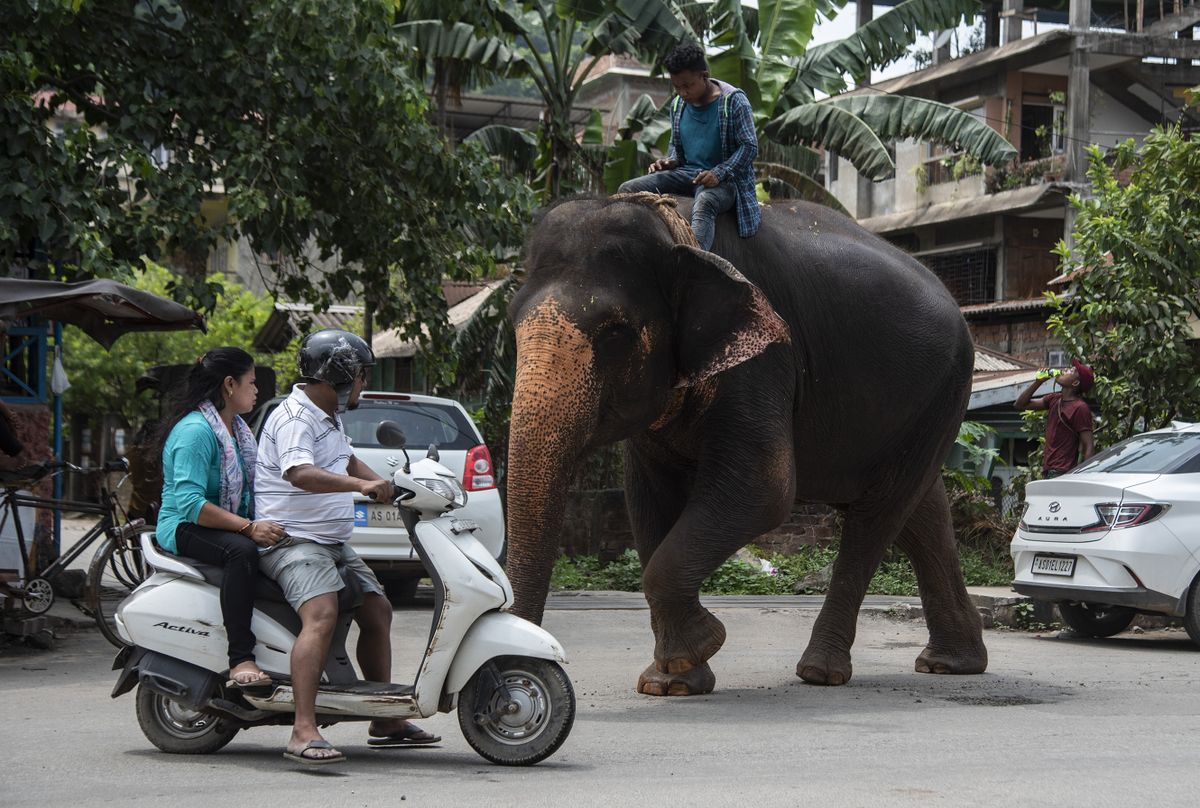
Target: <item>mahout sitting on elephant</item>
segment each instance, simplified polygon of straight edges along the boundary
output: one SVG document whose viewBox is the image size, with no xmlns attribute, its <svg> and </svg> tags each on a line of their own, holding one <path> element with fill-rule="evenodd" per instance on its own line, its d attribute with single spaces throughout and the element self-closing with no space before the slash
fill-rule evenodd
<svg viewBox="0 0 1200 808">
<path fill-rule="evenodd" d="M 527 239 L 524 282 L 511 304 L 518 354 L 508 465 L 508 567 L 519 615 L 541 621 L 562 520 L 565 481 L 577 460 L 596 447 L 624 440 L 626 494 L 655 640 L 653 663 L 639 676 L 638 691 L 656 696 L 709 693 L 716 683 L 708 661 L 724 643 L 725 627 L 698 600 L 702 582 L 738 549 L 783 522 L 797 500 L 837 504 L 844 512 L 843 535 L 826 600 L 796 670 L 809 683 L 837 685 L 849 681 L 857 615 L 869 582 L 890 545 L 899 546 L 913 562 L 929 628 L 929 642 L 916 659 L 916 671 L 935 673 L 980 673 L 987 667 L 980 619 L 965 590 L 940 470 L 958 431 L 970 393 L 974 346 L 958 307 L 939 280 L 918 262 L 831 209 L 801 202 L 768 205 L 757 237 L 740 240 L 731 216 L 720 219 L 712 254 L 697 249 L 687 222 L 689 201 L 643 193 L 563 202 L 545 213 Z"/>
</svg>

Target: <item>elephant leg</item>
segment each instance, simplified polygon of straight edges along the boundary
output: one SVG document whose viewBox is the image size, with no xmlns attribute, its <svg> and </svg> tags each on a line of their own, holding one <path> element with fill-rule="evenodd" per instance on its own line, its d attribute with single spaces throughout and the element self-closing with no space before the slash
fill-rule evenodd
<svg viewBox="0 0 1200 808">
<path fill-rule="evenodd" d="M 626 442 L 624 457 L 625 495 L 635 547 L 644 570 L 652 556 L 679 518 L 687 502 L 691 479 L 686 470 L 686 461 L 670 457 L 670 451 L 661 445 L 631 440 Z"/>
<path fill-rule="evenodd" d="M 763 484 L 768 476 L 729 475 L 718 485 L 693 495 L 687 508 L 649 559 L 643 573 L 643 586 L 651 614 L 651 624 L 655 637 L 654 660 L 639 677 L 637 689 L 641 694 L 663 696 L 711 693 L 716 679 L 707 661 L 720 649 L 726 638 L 724 625 L 700 603 L 699 594 L 703 582 L 741 547 L 781 523 L 790 510 L 794 489 L 789 455 L 785 467 L 789 474 L 770 498 L 764 497 Z M 744 509 L 729 507 L 741 497 L 750 505 Z M 739 485 L 759 486 L 754 492 L 737 490 Z"/>
<path fill-rule="evenodd" d="M 981 619 L 967 593 L 961 569 L 948 501 L 943 482 L 939 475 L 902 529 L 896 544 L 909 556 L 916 573 L 925 616 L 930 634 L 929 643 L 916 660 L 915 671 L 925 673 L 950 674 L 980 674 L 987 668 L 987 653 L 983 642 Z"/>
<path fill-rule="evenodd" d="M 796 674 L 809 684 L 842 685 L 850 680 L 852 672 L 850 649 L 855 639 L 857 617 L 868 586 L 887 549 L 897 537 L 907 514 L 903 507 L 874 507 L 868 513 L 852 507 L 846 514 L 840 546 L 826 599 L 815 623 L 809 643 L 796 667 Z"/>
</svg>

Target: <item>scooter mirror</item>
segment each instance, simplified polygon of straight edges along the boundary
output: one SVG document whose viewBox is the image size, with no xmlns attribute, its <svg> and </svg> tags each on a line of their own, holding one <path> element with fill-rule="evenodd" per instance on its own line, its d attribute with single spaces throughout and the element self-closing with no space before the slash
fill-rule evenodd
<svg viewBox="0 0 1200 808">
<path fill-rule="evenodd" d="M 376 439 L 379 445 L 386 448 L 397 449 L 401 449 L 405 447 L 406 443 L 406 438 L 401 428 L 396 422 L 388 420 L 383 420 L 378 424 L 376 432 Z"/>
</svg>

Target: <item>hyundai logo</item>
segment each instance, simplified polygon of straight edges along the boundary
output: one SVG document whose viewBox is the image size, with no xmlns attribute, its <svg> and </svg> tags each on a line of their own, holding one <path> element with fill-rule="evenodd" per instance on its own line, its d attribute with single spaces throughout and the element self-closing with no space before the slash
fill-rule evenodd
<svg viewBox="0 0 1200 808">
<path fill-rule="evenodd" d="M 1048 508 L 1051 513 L 1057 513 L 1061 508 L 1060 502 L 1054 501 L 1049 504 L 1049 508 Z"/>
</svg>

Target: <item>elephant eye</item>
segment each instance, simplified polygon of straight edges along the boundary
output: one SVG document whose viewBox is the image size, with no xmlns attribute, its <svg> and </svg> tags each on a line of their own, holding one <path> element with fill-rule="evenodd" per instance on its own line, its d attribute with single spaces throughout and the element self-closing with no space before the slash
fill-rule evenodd
<svg viewBox="0 0 1200 808">
<path fill-rule="evenodd" d="M 628 354 L 631 350 L 636 336 L 634 329 L 623 323 L 615 322 L 604 325 L 598 332 L 594 341 L 594 347 L 597 357 L 602 360 L 618 358 Z"/>
</svg>

